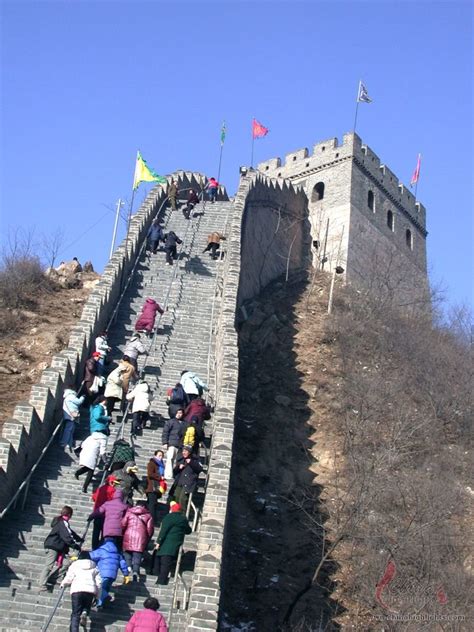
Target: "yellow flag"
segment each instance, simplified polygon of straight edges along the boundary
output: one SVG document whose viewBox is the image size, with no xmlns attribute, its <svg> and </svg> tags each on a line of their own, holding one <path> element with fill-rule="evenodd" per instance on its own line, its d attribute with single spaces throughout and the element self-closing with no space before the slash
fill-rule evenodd
<svg viewBox="0 0 474 632">
<path fill-rule="evenodd" d="M 142 157 L 138 150 L 137 155 L 136 164 L 134 177 L 133 188 L 135 191 L 138 187 L 141 182 L 154 182 L 163 183 L 163 184 L 167 182 L 166 178 L 159 175 L 152 170 L 148 167 L 146 161 Z"/>
</svg>

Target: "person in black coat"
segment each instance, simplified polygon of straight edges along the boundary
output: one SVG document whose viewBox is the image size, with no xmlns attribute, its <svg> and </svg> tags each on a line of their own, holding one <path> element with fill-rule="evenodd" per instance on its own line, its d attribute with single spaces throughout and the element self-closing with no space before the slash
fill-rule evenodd
<svg viewBox="0 0 474 632">
<path fill-rule="evenodd" d="M 178 237 L 174 231 L 171 231 L 164 236 L 165 245 L 166 261 L 167 265 L 173 265 L 173 260 L 177 259 L 177 244 L 181 244 L 182 240 Z"/>
<path fill-rule="evenodd" d="M 199 475 L 203 468 L 200 463 L 198 458 L 192 454 L 193 446 L 184 444 L 181 455 L 177 459 L 173 472 L 175 476 L 175 480 L 172 489 L 169 493 L 173 495 L 175 501 L 179 503 L 185 514 L 189 497 L 196 487 Z"/>
<path fill-rule="evenodd" d="M 188 195 L 186 207 L 183 207 L 183 214 L 186 219 L 190 219 L 190 214 L 193 209 L 195 205 L 199 203 L 199 198 L 195 190 L 191 189 Z"/>
<path fill-rule="evenodd" d="M 166 452 L 165 478 L 170 481 L 173 477 L 173 469 L 176 459 L 178 451 L 182 444 L 184 421 L 183 423 L 184 410 L 181 408 L 177 410 L 175 417 L 166 421 L 163 429 L 162 438 L 163 448 Z"/>
<path fill-rule="evenodd" d="M 46 561 L 39 580 L 41 592 L 48 590 L 48 584 L 51 584 L 52 577 L 57 574 L 58 579 L 63 577 L 70 563 L 66 556 L 70 548 L 80 550 L 83 539 L 69 527 L 69 521 L 73 514 L 73 509 L 69 506 L 64 506 L 61 511 L 61 514 L 53 519 L 51 523 L 52 528 L 44 542 Z M 54 569 L 55 563 L 58 563 L 58 568 Z"/>
</svg>

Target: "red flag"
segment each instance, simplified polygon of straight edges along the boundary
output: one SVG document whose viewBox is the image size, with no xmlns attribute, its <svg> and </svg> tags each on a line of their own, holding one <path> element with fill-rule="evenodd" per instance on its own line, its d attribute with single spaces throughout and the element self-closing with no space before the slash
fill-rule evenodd
<svg viewBox="0 0 474 632">
<path fill-rule="evenodd" d="M 254 139 L 266 136 L 269 131 L 269 129 L 264 126 L 255 119 L 253 119 L 252 124 L 252 136 Z"/>
<path fill-rule="evenodd" d="M 410 183 L 410 186 L 412 186 L 418 182 L 419 178 L 421 163 L 421 154 L 418 154 L 417 164 L 412 176 Z"/>
</svg>

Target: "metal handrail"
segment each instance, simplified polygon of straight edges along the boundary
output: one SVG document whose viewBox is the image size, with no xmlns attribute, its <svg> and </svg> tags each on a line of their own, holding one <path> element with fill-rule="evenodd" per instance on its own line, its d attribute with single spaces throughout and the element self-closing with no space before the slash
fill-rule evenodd
<svg viewBox="0 0 474 632">
<path fill-rule="evenodd" d="M 60 429 L 62 424 L 58 423 L 51 436 L 48 442 L 43 449 L 38 459 L 32 467 L 27 477 L 22 483 L 10 501 L 0 514 L 0 520 L 3 518 L 10 508 L 16 501 L 25 486 L 26 486 L 25 495 L 22 505 L 23 510 L 26 502 L 26 497 L 28 492 L 30 480 L 41 461 L 44 455 L 49 448 Z"/>
</svg>

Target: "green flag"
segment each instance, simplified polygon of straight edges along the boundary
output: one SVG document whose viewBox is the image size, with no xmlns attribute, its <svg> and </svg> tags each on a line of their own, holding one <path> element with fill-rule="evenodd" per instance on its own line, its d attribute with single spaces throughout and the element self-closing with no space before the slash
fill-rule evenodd
<svg viewBox="0 0 474 632">
<path fill-rule="evenodd" d="M 221 145 L 223 145 L 225 140 L 226 134 L 226 127 L 225 120 L 222 124 L 221 133 Z"/>
<path fill-rule="evenodd" d="M 146 162 L 142 157 L 138 150 L 134 177 L 133 189 L 137 189 L 141 182 L 157 182 L 163 184 L 167 183 L 167 179 L 159 175 L 149 168 Z"/>
</svg>

